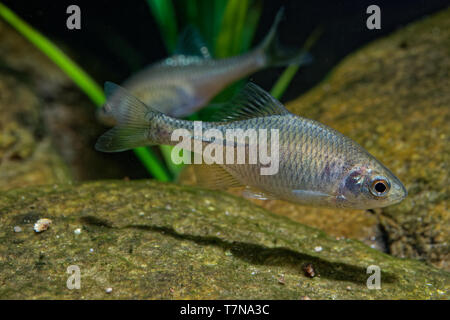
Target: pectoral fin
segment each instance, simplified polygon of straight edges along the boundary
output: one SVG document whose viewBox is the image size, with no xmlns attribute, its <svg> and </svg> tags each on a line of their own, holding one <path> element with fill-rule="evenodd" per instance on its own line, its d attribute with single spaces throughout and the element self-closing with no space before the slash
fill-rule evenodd
<svg viewBox="0 0 450 320">
<path fill-rule="evenodd" d="M 222 167 L 217 164 L 211 164 L 209 165 L 205 164 L 202 165 L 193 165 L 194 170 L 196 179 L 198 185 L 211 189 L 225 189 L 243 186 L 244 185 Z"/>
</svg>

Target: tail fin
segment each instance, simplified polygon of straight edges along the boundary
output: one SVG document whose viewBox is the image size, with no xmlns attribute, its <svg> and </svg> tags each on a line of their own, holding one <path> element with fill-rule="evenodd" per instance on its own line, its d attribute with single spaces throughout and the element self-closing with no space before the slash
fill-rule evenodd
<svg viewBox="0 0 450 320">
<path fill-rule="evenodd" d="M 150 127 L 150 120 L 152 114 L 159 114 L 159 112 L 151 108 L 130 94 L 123 88 L 111 82 L 106 82 L 104 87 L 107 100 L 105 107 L 108 112 L 116 121 L 116 126 L 105 133 L 97 141 L 95 147 L 98 151 L 107 152 L 119 152 L 151 144 L 146 136 Z"/>
<path fill-rule="evenodd" d="M 278 26 L 283 17 L 284 13 L 284 8 L 281 8 L 276 15 L 275 20 L 269 32 L 263 41 L 259 46 L 258 49 L 262 51 L 265 56 L 267 66 L 281 66 L 294 64 L 303 65 L 310 63 L 312 60 L 312 56 L 304 50 L 300 49 L 294 50 L 280 47 L 277 35 Z"/>
</svg>

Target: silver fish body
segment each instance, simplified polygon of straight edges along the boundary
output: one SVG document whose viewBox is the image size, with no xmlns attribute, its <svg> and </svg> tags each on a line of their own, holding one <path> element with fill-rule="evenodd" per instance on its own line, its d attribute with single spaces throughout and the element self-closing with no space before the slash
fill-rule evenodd
<svg viewBox="0 0 450 320">
<path fill-rule="evenodd" d="M 250 190 L 249 194 L 262 198 L 275 198 L 315 206 L 340 207 L 366 209 L 387 206 L 401 201 L 408 193 L 398 178 L 382 164 L 357 143 L 338 132 L 318 122 L 291 114 L 276 100 L 263 90 L 255 85 L 249 83 L 240 95 L 230 102 L 228 121 L 203 123 L 204 130 L 215 129 L 226 135 L 227 130 L 269 129 L 278 131 L 278 147 L 279 153 L 278 172 L 273 175 L 261 175 L 261 164 L 220 164 L 219 168 L 222 172 L 216 171 L 206 175 L 210 186 L 220 186 L 222 180 L 224 187 L 240 185 L 247 186 Z M 185 129 L 194 133 L 194 122 L 176 119 L 155 111 L 129 95 L 123 90 L 117 88 L 114 98 L 110 103 L 112 110 L 117 110 L 115 114 L 119 124 L 100 138 L 96 146 L 99 150 L 109 152 L 119 151 L 138 146 L 157 144 L 177 144 L 171 138 L 171 133 L 177 129 Z M 193 137 L 206 145 L 212 142 L 202 136 L 198 137 L 193 133 Z M 225 137 L 224 145 L 235 145 L 235 141 L 228 141 Z M 272 139 L 269 133 L 267 141 Z M 254 190 L 260 191 L 259 195 Z"/>
<path fill-rule="evenodd" d="M 335 207 L 344 207 L 366 209 L 370 208 L 381 207 L 401 201 L 406 195 L 406 190 L 398 179 L 382 164 L 355 142 L 336 131 L 318 122 L 290 114 L 263 118 L 257 118 L 249 120 L 244 125 L 237 122 L 233 125 L 248 128 L 264 128 L 277 129 L 279 133 L 279 169 L 276 175 L 260 175 L 261 165 L 222 165 L 227 171 L 247 185 L 263 191 L 263 197 L 282 199 L 307 205 Z M 371 190 L 375 181 L 380 181 L 390 188 L 389 192 L 380 196 Z"/>
<path fill-rule="evenodd" d="M 191 48 L 187 53 L 177 54 L 151 65 L 127 79 L 122 86 L 146 104 L 161 112 L 174 117 L 183 117 L 191 114 L 204 106 L 223 89 L 234 82 L 266 67 L 295 64 L 299 65 L 308 63 L 311 59 L 310 55 L 301 50 L 290 51 L 279 47 L 276 34 L 279 23 L 282 17 L 281 9 L 277 15 L 273 25 L 262 43 L 249 52 L 233 57 L 221 59 L 212 59 L 206 47 L 201 40 L 196 43 L 197 50 Z M 101 121 L 105 123 L 114 124 L 111 114 L 106 105 L 98 114 Z M 196 36 L 186 37 L 181 36 L 181 43 L 186 38 L 191 40 L 197 38 Z M 192 48 L 192 42 L 185 45 Z M 180 49 L 181 53 L 186 49 Z M 195 50 L 196 55 L 192 55 Z"/>
<path fill-rule="evenodd" d="M 182 117 L 191 114 L 207 104 L 213 97 L 231 83 L 255 72 L 267 66 L 268 60 L 263 50 L 257 48 L 247 53 L 239 56 L 223 59 L 205 59 L 200 57 L 180 55 L 168 58 L 161 62 L 145 69 L 124 82 L 123 86 L 142 101 L 147 104 L 154 105 L 157 110 L 171 116 Z"/>
</svg>

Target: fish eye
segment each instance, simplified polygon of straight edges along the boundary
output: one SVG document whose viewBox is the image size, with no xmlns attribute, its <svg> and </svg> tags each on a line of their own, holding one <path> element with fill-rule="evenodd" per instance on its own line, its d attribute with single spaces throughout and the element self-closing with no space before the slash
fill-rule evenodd
<svg viewBox="0 0 450 320">
<path fill-rule="evenodd" d="M 377 177 L 371 181 L 370 186 L 370 190 L 373 195 L 378 197 L 382 197 L 386 195 L 389 192 L 390 188 L 390 184 L 385 178 Z"/>
</svg>

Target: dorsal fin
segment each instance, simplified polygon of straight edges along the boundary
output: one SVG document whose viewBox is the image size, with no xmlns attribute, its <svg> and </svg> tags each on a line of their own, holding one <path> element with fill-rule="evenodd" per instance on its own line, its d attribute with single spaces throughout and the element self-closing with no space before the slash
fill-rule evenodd
<svg viewBox="0 0 450 320">
<path fill-rule="evenodd" d="M 213 115 L 212 120 L 215 121 L 234 121 L 260 117 L 264 117 L 276 115 L 286 115 L 290 113 L 280 102 L 263 89 L 253 83 L 247 83 L 244 87 L 238 94 L 222 107 L 220 111 Z"/>
<path fill-rule="evenodd" d="M 205 59 L 210 59 L 211 55 L 209 50 L 205 42 L 201 36 L 197 28 L 189 24 L 183 31 L 180 35 L 178 39 L 177 45 L 175 50 L 174 55 L 195 56 L 204 58 Z"/>
</svg>

